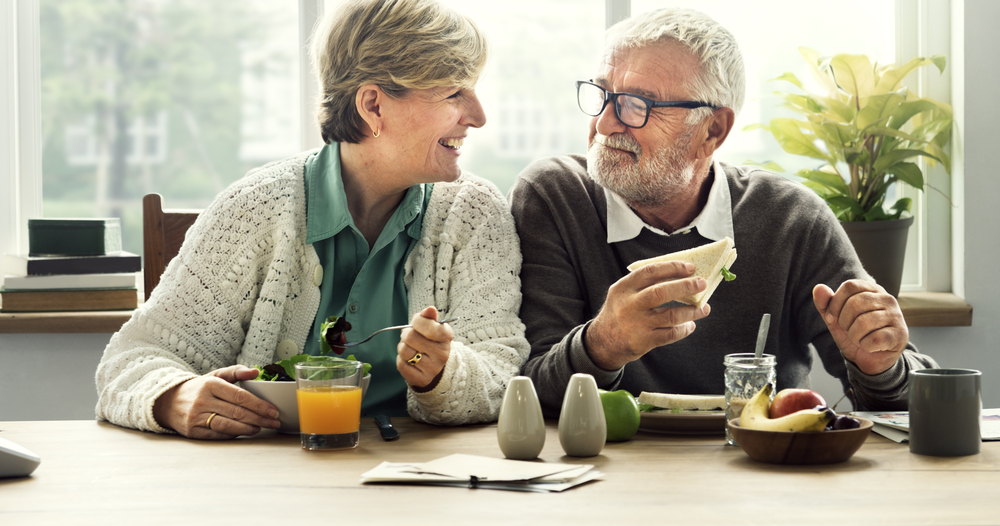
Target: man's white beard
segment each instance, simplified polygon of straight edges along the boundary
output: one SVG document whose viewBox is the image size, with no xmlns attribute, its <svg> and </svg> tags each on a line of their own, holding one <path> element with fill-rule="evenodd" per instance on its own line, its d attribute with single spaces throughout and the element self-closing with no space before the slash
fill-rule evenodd
<svg viewBox="0 0 1000 526">
<path fill-rule="evenodd" d="M 673 145 L 661 148 L 644 160 L 641 147 L 632 136 L 621 134 L 606 136 L 596 134 L 587 152 L 587 174 L 598 184 L 621 196 L 631 206 L 653 207 L 669 202 L 679 195 L 690 182 L 693 176 L 693 163 L 685 162 L 685 155 L 690 148 L 692 133 L 690 129 L 679 137 Z M 609 147 L 634 153 L 634 159 L 620 152 L 613 152 Z"/>
</svg>

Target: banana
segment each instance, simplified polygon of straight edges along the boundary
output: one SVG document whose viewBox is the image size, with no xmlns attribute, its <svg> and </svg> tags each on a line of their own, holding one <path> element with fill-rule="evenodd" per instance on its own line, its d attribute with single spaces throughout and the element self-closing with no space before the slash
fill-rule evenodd
<svg viewBox="0 0 1000 526">
<path fill-rule="evenodd" d="M 772 390 L 771 385 L 767 385 L 752 397 L 742 411 L 740 418 L 740 427 L 751 429 L 771 431 L 799 432 L 808 431 L 823 431 L 826 427 L 836 416 L 835 412 L 827 408 L 823 410 L 813 409 L 800 411 L 774 419 L 767 417 L 770 404 L 770 395 Z"/>
</svg>

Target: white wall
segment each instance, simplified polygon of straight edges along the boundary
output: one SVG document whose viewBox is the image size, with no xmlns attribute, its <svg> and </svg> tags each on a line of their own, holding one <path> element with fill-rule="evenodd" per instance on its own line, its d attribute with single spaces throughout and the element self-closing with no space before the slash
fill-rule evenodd
<svg viewBox="0 0 1000 526">
<path fill-rule="evenodd" d="M 1000 70 L 995 51 L 1000 49 L 1000 35 L 995 26 L 1000 17 L 1000 2 L 993 0 L 965 0 L 965 108 L 965 206 L 956 212 L 965 218 L 965 264 L 966 300 L 974 307 L 973 326 L 957 328 L 911 328 L 911 339 L 921 351 L 934 356 L 942 366 L 980 369 L 983 373 L 984 407 L 1000 407 L 1000 353 L 996 353 L 1000 331 L 1000 243 L 997 236 L 996 200 L 1000 198 L 1000 159 L 996 154 L 1000 138 L 1000 95 L 995 87 L 1000 85 Z M 0 420 L 91 419 L 95 402 L 94 373 L 110 334 L 81 334 L 77 335 L 0 335 Z M 813 376 L 814 387 L 832 402 L 839 397 L 839 386 L 822 373 Z"/>
</svg>

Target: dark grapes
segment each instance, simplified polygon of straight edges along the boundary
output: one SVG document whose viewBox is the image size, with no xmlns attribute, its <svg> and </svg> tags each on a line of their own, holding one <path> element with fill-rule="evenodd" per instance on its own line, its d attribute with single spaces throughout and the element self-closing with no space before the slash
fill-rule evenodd
<svg viewBox="0 0 1000 526">
<path fill-rule="evenodd" d="M 844 415 L 838 415 L 831 425 L 834 430 L 855 429 L 860 427 L 860 421 L 850 416 Z"/>
</svg>

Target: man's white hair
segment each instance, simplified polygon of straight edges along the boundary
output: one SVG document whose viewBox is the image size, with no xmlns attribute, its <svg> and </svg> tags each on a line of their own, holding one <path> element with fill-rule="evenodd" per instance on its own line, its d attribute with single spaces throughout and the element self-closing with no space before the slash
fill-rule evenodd
<svg viewBox="0 0 1000 526">
<path fill-rule="evenodd" d="M 685 82 L 691 99 L 709 103 L 717 107 L 729 107 L 738 115 L 745 100 L 745 73 L 742 55 L 733 35 L 712 18 L 696 10 L 681 8 L 664 8 L 642 13 L 617 23 L 607 31 L 606 52 L 619 48 L 633 48 L 650 46 L 662 41 L 672 41 L 680 43 L 689 49 L 700 61 L 701 71 L 693 73 Z M 712 112 L 711 108 L 701 108 L 692 110 L 687 120 L 687 125 L 694 125 Z"/>
</svg>

